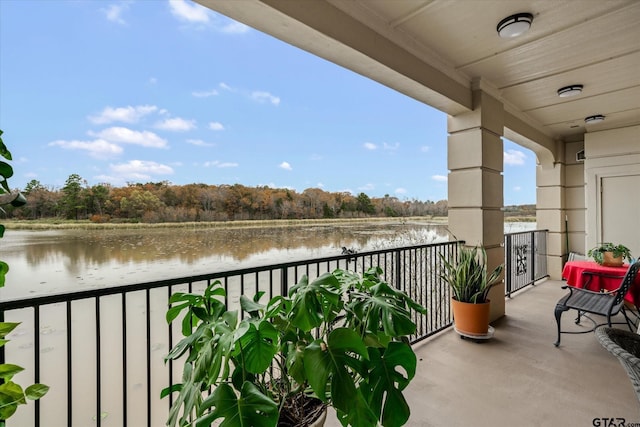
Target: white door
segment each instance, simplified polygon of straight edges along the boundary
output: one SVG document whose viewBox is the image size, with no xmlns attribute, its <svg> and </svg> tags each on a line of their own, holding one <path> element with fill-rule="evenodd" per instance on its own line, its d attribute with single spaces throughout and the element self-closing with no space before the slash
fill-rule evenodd
<svg viewBox="0 0 640 427">
<path fill-rule="evenodd" d="M 640 258 L 640 175 L 625 175 L 621 176 L 601 177 L 601 237 L 600 242 L 611 242 L 627 246 L 631 251 L 633 258 Z"/>
</svg>

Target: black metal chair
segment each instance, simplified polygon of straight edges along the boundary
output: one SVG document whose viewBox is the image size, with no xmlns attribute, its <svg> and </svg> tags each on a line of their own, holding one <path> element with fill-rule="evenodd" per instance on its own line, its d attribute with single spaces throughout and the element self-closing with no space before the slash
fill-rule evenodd
<svg viewBox="0 0 640 427">
<path fill-rule="evenodd" d="M 626 371 L 638 399 L 640 402 L 640 335 L 624 330 L 603 326 L 599 326 L 595 331 L 595 335 L 603 347 L 616 356 Z"/>
<path fill-rule="evenodd" d="M 594 320 L 585 313 L 604 316 L 606 317 L 606 323 L 610 328 L 613 324 L 611 318 L 621 312 L 624 316 L 625 322 L 632 332 L 634 326 L 633 322 L 629 317 L 625 309 L 625 297 L 627 293 L 631 291 L 636 276 L 640 267 L 640 260 L 629 266 L 626 273 L 622 279 L 619 288 L 615 290 L 603 292 L 597 292 L 582 288 L 578 288 L 566 285 L 561 288 L 568 289 L 569 293 L 561 298 L 556 305 L 555 310 L 555 317 L 557 324 L 557 340 L 553 345 L 559 346 L 562 333 L 573 334 L 587 333 L 592 331 L 598 326 Z M 578 314 L 575 323 L 579 325 L 583 316 L 587 318 L 594 324 L 592 329 L 581 331 L 561 331 L 561 317 L 564 312 L 572 309 L 577 310 Z"/>
</svg>

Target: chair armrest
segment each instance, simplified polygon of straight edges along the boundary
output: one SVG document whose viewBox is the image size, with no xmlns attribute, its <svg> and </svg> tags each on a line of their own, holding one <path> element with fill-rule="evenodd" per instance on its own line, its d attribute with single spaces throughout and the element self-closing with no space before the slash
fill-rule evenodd
<svg viewBox="0 0 640 427">
<path fill-rule="evenodd" d="M 610 294 L 614 294 L 619 290 L 617 289 L 609 291 L 594 291 L 584 288 L 573 287 L 569 287 L 569 291 L 574 292 L 588 294 L 603 295 Z"/>
</svg>

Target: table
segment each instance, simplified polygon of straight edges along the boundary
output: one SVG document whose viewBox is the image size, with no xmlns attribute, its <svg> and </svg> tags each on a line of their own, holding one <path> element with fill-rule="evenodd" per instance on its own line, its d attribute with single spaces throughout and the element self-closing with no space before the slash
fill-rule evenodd
<svg viewBox="0 0 640 427">
<path fill-rule="evenodd" d="M 617 289 L 620 285 L 623 277 L 629 268 L 629 263 L 619 267 L 604 266 L 592 261 L 570 261 L 565 264 L 562 273 L 562 278 L 566 280 L 567 285 L 584 288 L 588 284 L 587 289 L 594 291 L 609 291 Z M 625 300 L 633 304 L 637 307 L 640 307 L 640 274 L 638 274 L 630 290 L 625 297 Z M 582 274 L 585 272 L 590 272 L 607 275 L 605 276 Z M 618 276 L 617 278 L 608 276 Z"/>
</svg>

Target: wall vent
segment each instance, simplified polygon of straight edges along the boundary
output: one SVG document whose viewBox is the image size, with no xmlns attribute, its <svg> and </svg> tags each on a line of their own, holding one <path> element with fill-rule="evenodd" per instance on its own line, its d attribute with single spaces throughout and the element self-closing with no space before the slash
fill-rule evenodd
<svg viewBox="0 0 640 427">
<path fill-rule="evenodd" d="M 585 158 L 585 153 L 584 149 L 579 151 L 576 154 L 576 161 L 579 162 L 584 162 Z"/>
</svg>

